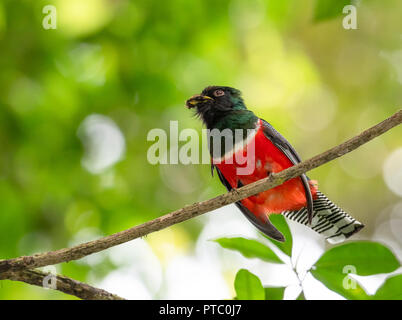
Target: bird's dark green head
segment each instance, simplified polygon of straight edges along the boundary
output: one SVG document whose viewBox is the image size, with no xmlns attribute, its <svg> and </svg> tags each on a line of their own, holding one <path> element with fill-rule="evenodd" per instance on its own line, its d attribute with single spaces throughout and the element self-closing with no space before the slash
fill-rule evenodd
<svg viewBox="0 0 402 320">
<path fill-rule="evenodd" d="M 247 110 L 247 109 L 241 96 L 241 92 L 235 88 L 224 86 L 209 86 L 203 90 L 200 94 L 195 95 L 186 101 L 186 106 L 189 108 L 193 108 L 196 110 L 196 114 L 201 118 L 208 128 L 213 128 L 219 122 L 228 116 L 241 113 L 242 110 Z"/>
</svg>

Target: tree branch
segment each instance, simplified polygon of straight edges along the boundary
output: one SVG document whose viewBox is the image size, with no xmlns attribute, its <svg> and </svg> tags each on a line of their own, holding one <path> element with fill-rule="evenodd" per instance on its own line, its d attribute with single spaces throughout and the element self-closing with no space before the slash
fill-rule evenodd
<svg viewBox="0 0 402 320">
<path fill-rule="evenodd" d="M 28 284 L 38 286 L 44 288 L 48 288 L 43 284 L 45 283 L 54 281 L 54 287 L 48 286 L 52 289 L 60 291 L 67 294 L 75 296 L 82 299 L 91 300 L 124 300 L 124 299 L 116 295 L 110 293 L 106 291 L 67 277 L 59 275 L 54 275 L 37 270 L 23 270 L 19 271 L 10 271 L 0 274 L 0 280 L 10 280 L 24 282 Z"/>
<path fill-rule="evenodd" d="M 290 179 L 297 177 L 306 172 L 344 155 L 352 151 L 376 137 L 384 133 L 402 122 L 402 110 L 398 110 L 394 115 L 347 141 L 327 151 L 308 160 L 291 167 L 278 173 L 272 174 L 266 178 L 206 201 L 195 203 L 140 225 L 105 237 L 69 248 L 6 260 L 0 260 L 0 279 L 2 273 L 12 270 L 15 271 L 26 269 L 31 269 L 79 259 L 89 255 L 132 240 L 211 211 L 275 187 Z"/>
</svg>

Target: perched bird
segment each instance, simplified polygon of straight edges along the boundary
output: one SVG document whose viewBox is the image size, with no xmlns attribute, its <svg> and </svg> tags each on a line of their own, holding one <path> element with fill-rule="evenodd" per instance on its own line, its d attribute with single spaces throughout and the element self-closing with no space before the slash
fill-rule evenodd
<svg viewBox="0 0 402 320">
<path fill-rule="evenodd" d="M 251 111 L 247 109 L 239 90 L 230 87 L 220 86 L 209 86 L 203 90 L 201 94 L 193 96 L 186 101 L 186 107 L 195 109 L 196 113 L 206 126 L 208 131 L 212 175 L 215 168 L 221 182 L 229 191 L 264 178 L 273 172 L 279 172 L 300 162 L 300 157 L 288 141 L 267 122 L 259 118 Z M 273 225 L 269 219 L 269 215 L 274 213 L 281 214 L 290 219 L 311 227 L 315 231 L 325 236 L 330 243 L 337 243 L 343 241 L 364 227 L 364 225 L 349 215 L 337 206 L 318 190 L 316 183 L 303 174 L 299 177 L 291 179 L 276 187 L 237 202 L 236 205 L 255 227 L 268 236 L 278 241 L 285 241 L 284 237 Z M 225 133 L 219 136 L 216 132 Z M 241 171 L 247 167 L 252 169 Z"/>
</svg>

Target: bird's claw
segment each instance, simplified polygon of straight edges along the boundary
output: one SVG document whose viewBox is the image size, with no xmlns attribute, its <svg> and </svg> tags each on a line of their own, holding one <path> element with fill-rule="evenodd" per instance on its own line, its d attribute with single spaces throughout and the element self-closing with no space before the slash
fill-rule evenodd
<svg viewBox="0 0 402 320">
<path fill-rule="evenodd" d="M 237 195 L 241 194 L 240 193 L 237 188 L 232 188 L 232 190 L 231 190 L 233 194 Z"/>
</svg>

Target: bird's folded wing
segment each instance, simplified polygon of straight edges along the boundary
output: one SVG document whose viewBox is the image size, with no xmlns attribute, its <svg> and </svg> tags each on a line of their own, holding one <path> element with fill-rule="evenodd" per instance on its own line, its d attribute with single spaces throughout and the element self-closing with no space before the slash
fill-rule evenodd
<svg viewBox="0 0 402 320">
<path fill-rule="evenodd" d="M 266 121 L 261 119 L 263 127 L 263 132 L 266 138 L 270 140 L 274 145 L 282 151 L 291 162 L 295 165 L 301 162 L 301 158 L 296 151 L 287 140 Z M 304 189 L 307 202 L 308 222 L 309 220 L 310 225 L 312 220 L 313 214 L 313 200 L 308 180 L 308 178 L 304 173 L 300 177 Z"/>
<path fill-rule="evenodd" d="M 264 216 L 260 219 L 258 218 L 248 209 L 239 201 L 235 203 L 235 204 L 251 223 L 258 229 L 263 233 L 269 237 L 281 242 L 285 241 L 283 234 L 277 230 L 269 220 L 268 216 Z M 226 187 L 228 191 L 231 191 L 233 188 L 225 178 L 218 168 L 215 167 L 220 180 L 225 187 Z M 241 185 L 238 186 L 241 187 Z"/>
</svg>

